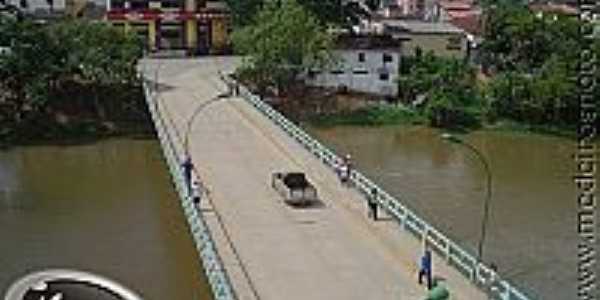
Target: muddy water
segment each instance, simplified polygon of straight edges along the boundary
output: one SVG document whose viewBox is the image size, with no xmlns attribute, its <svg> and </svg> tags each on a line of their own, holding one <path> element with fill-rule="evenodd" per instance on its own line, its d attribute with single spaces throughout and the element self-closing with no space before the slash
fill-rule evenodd
<svg viewBox="0 0 600 300">
<path fill-rule="evenodd" d="M 209 299 L 210 293 L 202 274 L 195 250 L 177 199 L 174 192 L 157 141 L 118 139 L 88 145 L 66 146 L 41 146 L 18 148 L 0 153 L 0 298 L 12 281 L 28 272 L 48 268 L 69 268 L 89 271 L 115 280 L 140 294 L 146 299 L 160 300 L 169 299 Z"/>
<path fill-rule="evenodd" d="M 572 156 L 575 150 L 574 142 L 566 139 L 542 136 L 497 132 L 474 132 L 463 138 L 480 150 L 489 162 L 493 176 L 491 210 L 483 256 L 485 261 L 497 263 L 501 273 L 529 294 L 540 296 L 544 299 L 575 300 L 576 264 L 576 191 L 571 179 L 574 173 L 574 162 Z M 440 140 L 440 131 L 421 127 L 385 127 L 375 128 L 353 127 L 309 128 L 312 133 L 339 153 L 351 153 L 358 167 L 388 191 L 399 197 L 410 207 L 475 254 L 480 234 L 483 206 L 486 191 L 485 172 L 483 166 L 467 148 Z"/>
</svg>

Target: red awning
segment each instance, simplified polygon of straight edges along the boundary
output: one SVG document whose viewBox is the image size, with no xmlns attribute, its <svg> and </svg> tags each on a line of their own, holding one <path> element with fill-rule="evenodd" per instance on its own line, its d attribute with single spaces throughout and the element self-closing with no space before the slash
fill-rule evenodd
<svg viewBox="0 0 600 300">
<path fill-rule="evenodd" d="M 229 17 L 229 14 L 220 12 L 190 12 L 182 11 L 168 12 L 155 9 L 136 10 L 114 9 L 107 12 L 106 16 L 108 20 L 118 20 L 139 21 L 154 20 L 169 21 L 198 20 L 206 20 Z"/>
</svg>

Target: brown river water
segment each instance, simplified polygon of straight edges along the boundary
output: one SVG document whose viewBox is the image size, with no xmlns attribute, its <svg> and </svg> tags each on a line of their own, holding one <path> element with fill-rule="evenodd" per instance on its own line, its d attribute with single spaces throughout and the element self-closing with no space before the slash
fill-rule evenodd
<svg viewBox="0 0 600 300">
<path fill-rule="evenodd" d="M 209 293 L 188 231 L 157 142 L 149 140 L 116 139 L 87 145 L 26 147 L 0 152 L 0 296 L 12 281 L 29 272 L 52 267 L 71 268 L 92 272 L 118 281 L 148 299 L 208 299 Z M 501 273 L 530 295 L 544 299 L 575 300 L 576 242 L 575 220 L 576 206 L 575 189 L 571 179 L 574 168 L 574 141 L 552 137 L 496 132 L 476 132 L 463 137 L 487 156 L 493 175 L 493 193 L 490 219 L 484 251 L 484 260 L 497 263 Z M 479 236 L 485 189 L 485 175 L 482 164 L 466 148 L 439 140 L 440 131 L 421 127 L 335 127 L 325 129 L 310 128 L 310 132 L 340 153 L 351 153 L 358 168 L 475 255 Z"/>
<path fill-rule="evenodd" d="M 29 272 L 51 268 L 66 268 L 92 272 L 117 281 L 149 300 L 182 299 L 210 299 L 210 292 L 203 276 L 194 246 L 178 201 L 170 182 L 170 178 L 157 141 L 147 140 L 115 139 L 86 145 L 64 146 L 32 146 L 0 151 L 0 298 L 2 299 L 10 283 Z"/>
<path fill-rule="evenodd" d="M 498 264 L 499 272 L 529 295 L 542 299 L 570 300 L 576 298 L 576 247 L 578 240 L 576 232 L 576 190 L 572 180 L 576 168 L 572 156 L 575 152 L 575 141 L 556 137 L 502 132 L 479 131 L 461 137 L 481 151 L 488 161 L 492 172 L 492 198 L 486 239 L 483 254 L 484 261 Z M 464 147 L 440 139 L 441 131 L 423 127 L 356 127 L 308 128 L 312 134 L 339 153 L 351 153 L 358 168 L 389 192 L 402 200 L 405 204 L 474 254 L 479 240 L 484 200 L 486 195 L 486 174 L 483 166 L 474 154 Z"/>
</svg>

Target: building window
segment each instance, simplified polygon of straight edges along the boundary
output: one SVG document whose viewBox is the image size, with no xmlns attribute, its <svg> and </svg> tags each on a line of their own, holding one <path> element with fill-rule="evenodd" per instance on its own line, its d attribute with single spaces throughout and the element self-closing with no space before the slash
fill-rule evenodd
<svg viewBox="0 0 600 300">
<path fill-rule="evenodd" d="M 134 10 L 148 9 L 148 1 L 133 0 L 132 2 L 131 0 L 130 8 Z"/>
<path fill-rule="evenodd" d="M 389 74 L 387 73 L 380 73 L 379 75 L 379 79 L 382 81 L 388 81 L 389 79 Z"/>
<path fill-rule="evenodd" d="M 386 63 L 393 62 L 393 58 L 390 54 L 384 53 L 382 57 L 383 59 L 383 63 Z"/>
<path fill-rule="evenodd" d="M 111 6 L 111 9 L 124 9 L 125 7 L 125 1 L 121 0 L 114 0 L 110 2 Z"/>
<path fill-rule="evenodd" d="M 181 23 L 161 23 L 160 40 L 160 47 L 164 49 L 184 49 L 184 34 L 183 27 Z"/>
<path fill-rule="evenodd" d="M 126 31 L 125 30 L 125 25 L 122 23 L 113 23 L 112 26 L 118 30 L 122 32 Z"/>
<path fill-rule="evenodd" d="M 322 72 L 319 71 L 321 70 L 316 69 L 312 69 L 308 71 L 308 75 L 309 79 L 313 79 Z"/>
<path fill-rule="evenodd" d="M 355 69 L 353 72 L 353 74 L 364 75 L 369 73 L 368 70 L 362 69 Z"/>
<path fill-rule="evenodd" d="M 332 69 L 331 74 L 337 75 L 344 74 L 344 71 L 340 69 L 336 69 L 338 70 L 333 70 Z"/>
<path fill-rule="evenodd" d="M 447 50 L 461 50 L 462 48 L 461 41 L 461 37 L 459 36 L 455 36 L 448 38 Z"/>
<path fill-rule="evenodd" d="M 361 62 L 365 62 L 365 53 L 361 52 L 359 52 L 358 55 L 358 61 Z"/>
<path fill-rule="evenodd" d="M 167 8 L 165 9 L 174 8 L 183 8 L 183 1 L 181 0 L 162 0 L 161 4 L 161 8 Z"/>
</svg>

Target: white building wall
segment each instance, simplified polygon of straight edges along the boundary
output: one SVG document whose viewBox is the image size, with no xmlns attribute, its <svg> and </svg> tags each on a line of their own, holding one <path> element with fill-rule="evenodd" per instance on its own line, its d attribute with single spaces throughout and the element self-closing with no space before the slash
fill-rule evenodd
<svg viewBox="0 0 600 300">
<path fill-rule="evenodd" d="M 23 9 L 28 12 L 32 12 L 33 13 L 37 11 L 49 11 L 50 7 L 46 0 L 26 0 L 27 8 L 22 8 Z M 53 10 L 57 12 L 65 11 L 66 7 L 66 0 L 53 0 Z M 21 0 L 8 0 L 7 3 L 14 5 L 21 8 Z"/>
<path fill-rule="evenodd" d="M 346 86 L 350 90 L 360 92 L 388 96 L 395 96 L 398 92 L 398 81 L 400 62 L 400 55 L 399 51 L 393 50 L 337 50 L 333 53 L 338 57 L 339 61 L 338 65 L 329 68 L 316 73 L 312 78 L 307 80 L 307 84 L 315 86 L 339 88 Z M 390 61 L 384 63 L 383 59 L 384 53 L 392 58 Z M 364 53 L 364 62 L 359 61 L 359 53 Z M 379 75 L 383 73 L 388 74 L 387 79 L 383 80 Z M 343 71 L 339 74 L 333 74 L 337 71 Z"/>
</svg>

